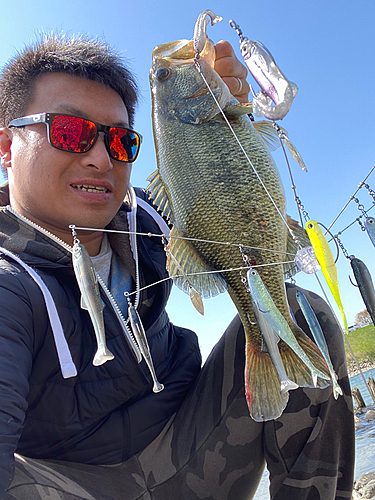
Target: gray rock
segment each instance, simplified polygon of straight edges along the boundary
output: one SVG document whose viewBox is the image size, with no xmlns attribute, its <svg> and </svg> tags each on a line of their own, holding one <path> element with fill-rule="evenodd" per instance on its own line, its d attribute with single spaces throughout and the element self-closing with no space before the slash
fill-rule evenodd
<svg viewBox="0 0 375 500">
<path fill-rule="evenodd" d="M 369 499 L 375 499 L 375 471 L 361 476 L 355 484 L 352 496 L 352 500 Z"/>
<path fill-rule="evenodd" d="M 375 418 L 375 410 L 368 410 L 365 417 L 366 417 L 367 420 L 374 420 Z"/>
</svg>

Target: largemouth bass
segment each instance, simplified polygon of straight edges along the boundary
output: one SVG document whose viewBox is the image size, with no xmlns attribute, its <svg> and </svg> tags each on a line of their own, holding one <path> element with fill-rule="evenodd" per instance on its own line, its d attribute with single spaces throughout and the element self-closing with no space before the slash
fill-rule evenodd
<svg viewBox="0 0 375 500">
<path fill-rule="evenodd" d="M 175 259 L 169 259 L 168 269 L 171 276 L 181 274 L 174 261 L 176 259 L 197 291 L 206 298 L 227 290 L 237 309 L 244 326 L 246 341 L 246 393 L 251 416 L 259 422 L 279 417 L 286 405 L 287 397 L 280 394 L 280 379 L 269 354 L 262 351 L 262 336 L 252 309 L 251 298 L 239 271 L 220 272 L 222 270 L 244 266 L 244 256 L 257 264 L 276 264 L 258 269 L 261 277 L 271 294 L 276 306 L 287 322 L 297 341 L 317 370 L 329 378 L 325 363 L 318 349 L 294 322 L 290 316 L 284 285 L 282 261 L 293 261 L 294 256 L 287 255 L 287 247 L 297 251 L 296 244 L 288 246 L 288 229 L 279 214 L 285 214 L 285 198 L 279 174 L 265 142 L 248 117 L 240 111 L 241 105 L 231 95 L 226 85 L 214 70 L 215 52 L 213 43 L 208 39 L 200 55 L 199 66 L 217 101 L 226 113 L 235 132 L 272 198 L 273 203 L 240 148 L 197 69 L 193 41 L 182 40 L 161 45 L 155 48 L 150 76 L 153 105 L 153 124 L 158 170 L 149 177 L 151 197 L 158 208 L 173 224 L 169 250 Z M 278 345 L 287 376 L 299 386 L 314 386 L 310 370 L 287 344 L 281 340 Z M 189 294 L 189 285 L 183 276 L 174 282 Z M 327 386 L 327 381 L 319 377 L 318 386 Z M 176 237 L 194 238 L 190 242 Z"/>
</svg>

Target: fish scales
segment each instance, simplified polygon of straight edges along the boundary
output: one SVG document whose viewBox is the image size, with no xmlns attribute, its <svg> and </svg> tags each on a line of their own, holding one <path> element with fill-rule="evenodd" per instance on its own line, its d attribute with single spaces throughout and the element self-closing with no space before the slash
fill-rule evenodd
<svg viewBox="0 0 375 500">
<path fill-rule="evenodd" d="M 293 259 L 286 257 L 288 230 L 245 157 L 208 91 L 193 61 L 194 53 L 192 43 L 180 41 L 158 46 L 154 51 L 150 78 L 153 100 L 153 122 L 158 170 L 149 177 L 151 197 L 173 224 L 170 251 L 188 274 L 194 271 L 220 270 L 244 266 L 244 261 L 239 248 L 199 241 L 187 242 L 172 237 L 176 236 L 213 241 L 241 244 L 258 264 L 275 263 Z M 280 395 L 280 381 L 268 354 L 261 353 L 262 337 L 253 315 L 250 296 L 241 280 L 239 271 L 221 273 L 221 284 L 206 284 L 206 277 L 188 276 L 201 296 L 208 297 L 224 290 L 226 285 L 244 325 L 247 344 L 246 350 L 247 362 L 246 391 L 251 415 L 256 420 L 267 420 L 278 417 L 286 406 L 287 397 Z M 247 115 L 229 119 L 231 125 L 280 212 L 285 215 L 285 197 L 279 173 L 267 147 Z M 315 365 L 324 371 L 325 363 L 313 345 L 291 319 L 285 293 L 282 264 L 257 269 L 282 314 Z M 201 69 L 222 107 L 228 111 L 239 103 L 230 95 L 227 87 L 213 69 L 214 51 L 212 42 L 208 40 L 199 60 Z M 286 343 L 280 340 L 279 345 L 287 374 L 300 386 L 312 385 L 311 373 Z M 177 285 L 187 291 L 183 278 L 176 280 Z M 168 271 L 178 273 L 170 259 Z M 246 249 L 246 246 L 264 248 L 272 251 Z M 295 364 L 303 365 L 299 371 Z"/>
</svg>

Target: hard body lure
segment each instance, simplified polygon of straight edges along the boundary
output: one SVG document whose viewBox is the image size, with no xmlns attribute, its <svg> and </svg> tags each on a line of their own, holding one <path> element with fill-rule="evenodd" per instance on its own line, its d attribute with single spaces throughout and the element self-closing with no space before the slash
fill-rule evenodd
<svg viewBox="0 0 375 500">
<path fill-rule="evenodd" d="M 350 256 L 350 260 L 351 266 L 363 300 L 374 324 L 375 326 L 375 292 L 373 283 L 371 275 L 367 267 L 364 262 L 354 256 Z"/>
<path fill-rule="evenodd" d="M 337 275 L 337 270 L 331 250 L 325 237 L 317 222 L 313 220 L 308 220 L 305 227 L 316 256 L 328 285 L 341 313 L 346 334 L 348 331 L 348 326 L 339 291 Z"/>
<path fill-rule="evenodd" d="M 368 235 L 373 245 L 375 246 L 375 218 L 371 217 L 367 217 L 364 222 L 364 225 Z"/>
<path fill-rule="evenodd" d="M 325 360 L 329 369 L 331 375 L 333 386 L 333 394 L 336 400 L 339 395 L 344 395 L 337 381 L 337 376 L 334 370 L 330 357 L 327 344 L 321 328 L 317 318 L 311 306 L 307 300 L 303 292 L 298 290 L 296 293 L 296 298 L 299 305 L 308 325 L 317 345 L 322 353 Z"/>
<path fill-rule="evenodd" d="M 74 241 L 72 257 L 73 261 L 73 267 L 77 281 L 81 294 L 81 308 L 87 310 L 90 316 L 93 326 L 97 342 L 97 351 L 93 359 L 93 365 L 98 366 L 104 364 L 107 360 L 111 360 L 115 357 L 109 350 L 106 345 L 104 322 L 103 313 L 104 304 L 100 296 L 98 283 L 95 271 L 88 253 L 85 247 L 79 243 L 79 239 Z"/>
<path fill-rule="evenodd" d="M 259 275 L 254 269 L 250 269 L 247 274 L 248 283 L 251 294 L 259 309 L 263 314 L 265 319 L 275 333 L 294 351 L 305 364 L 310 369 L 315 387 L 317 384 L 317 380 L 318 376 L 327 380 L 327 376 L 313 365 L 304 351 L 300 346 L 285 319 L 279 311 L 273 301 L 271 296 Z"/>
</svg>

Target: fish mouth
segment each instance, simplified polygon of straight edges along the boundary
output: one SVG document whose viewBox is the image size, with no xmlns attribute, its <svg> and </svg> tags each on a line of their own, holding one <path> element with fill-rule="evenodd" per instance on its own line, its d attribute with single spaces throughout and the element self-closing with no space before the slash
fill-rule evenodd
<svg viewBox="0 0 375 500">
<path fill-rule="evenodd" d="M 170 42 L 157 46 L 153 51 L 152 56 L 153 60 L 156 58 L 162 58 L 168 60 L 182 61 L 193 60 L 197 54 L 194 49 L 193 40 L 177 40 L 179 41 Z M 214 43 L 209 39 L 207 39 L 203 50 L 200 55 L 211 67 L 214 67 L 215 57 L 215 52 Z"/>
</svg>

